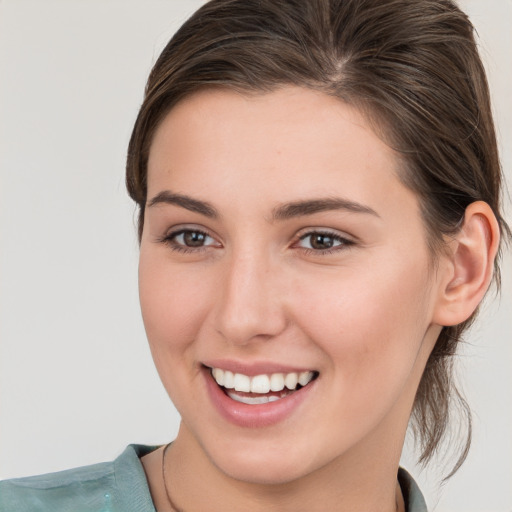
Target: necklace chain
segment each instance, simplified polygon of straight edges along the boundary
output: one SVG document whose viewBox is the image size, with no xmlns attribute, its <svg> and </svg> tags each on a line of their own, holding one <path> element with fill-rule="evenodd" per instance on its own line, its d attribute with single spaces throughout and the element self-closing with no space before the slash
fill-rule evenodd
<svg viewBox="0 0 512 512">
<path fill-rule="evenodd" d="M 183 510 L 178 508 L 174 503 L 171 497 L 168 487 L 167 483 L 166 468 L 166 456 L 168 448 L 172 445 L 169 442 L 165 447 L 163 452 L 162 461 L 162 477 L 166 494 L 167 499 L 170 507 L 173 512 L 184 512 Z"/>
<path fill-rule="evenodd" d="M 168 448 L 172 445 L 169 442 L 165 447 L 163 452 L 162 461 L 162 477 L 165 491 L 169 506 L 171 507 L 172 512 L 184 512 L 183 510 L 178 508 L 173 501 L 171 497 L 167 483 L 166 466 L 166 456 Z M 396 511 L 402 510 L 397 497 L 396 502 Z"/>
</svg>

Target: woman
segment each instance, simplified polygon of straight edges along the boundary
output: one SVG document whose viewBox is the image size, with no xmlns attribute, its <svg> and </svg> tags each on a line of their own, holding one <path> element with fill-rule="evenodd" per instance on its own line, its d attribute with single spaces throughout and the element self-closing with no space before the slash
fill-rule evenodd
<svg viewBox="0 0 512 512">
<path fill-rule="evenodd" d="M 162 381 L 183 419 L 175 442 L 159 449 L 129 449 L 116 462 L 55 476 L 8 482 L 1 489 L 4 509 L 33 510 L 37 502 L 48 509 L 131 510 L 425 510 L 423 499 L 412 478 L 397 467 L 411 411 L 423 461 L 429 461 L 445 433 L 451 397 L 458 396 L 451 383 L 451 356 L 497 271 L 500 236 L 510 233 L 500 213 L 500 171 L 485 79 L 467 18 L 449 1 L 288 1 L 210 1 L 183 26 L 163 52 L 152 71 L 130 144 L 127 166 L 128 191 L 140 208 L 140 298 L 148 340 Z"/>
</svg>

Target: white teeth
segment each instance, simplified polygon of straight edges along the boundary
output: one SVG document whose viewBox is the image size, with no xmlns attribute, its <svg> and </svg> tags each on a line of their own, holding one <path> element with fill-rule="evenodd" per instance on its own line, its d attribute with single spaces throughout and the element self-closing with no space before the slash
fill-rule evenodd
<svg viewBox="0 0 512 512">
<path fill-rule="evenodd" d="M 270 378 L 266 375 L 259 375 L 252 378 L 251 383 L 251 392 L 256 393 L 267 394 L 270 390 Z"/>
<path fill-rule="evenodd" d="M 225 388 L 230 389 L 234 388 L 234 374 L 228 370 L 224 371 L 219 369 L 217 369 L 224 373 L 223 374 L 223 378 L 224 384 L 219 384 L 224 386 Z M 215 374 L 214 377 L 215 379 Z"/>
<path fill-rule="evenodd" d="M 234 376 L 234 388 L 236 391 L 243 392 L 250 392 L 251 390 L 251 378 L 247 376 L 242 374 L 236 373 Z"/>
<path fill-rule="evenodd" d="M 263 394 L 267 394 L 269 391 L 276 392 L 282 391 L 286 388 L 290 390 L 295 390 L 298 384 L 305 386 L 314 378 L 314 371 L 304 371 L 299 373 L 293 372 L 287 374 L 279 373 L 268 375 L 263 374 L 252 377 L 238 373 L 234 374 L 230 371 L 217 368 L 212 368 L 211 373 L 217 383 L 227 389 L 234 389 L 240 392 L 249 392 Z"/>
<path fill-rule="evenodd" d="M 277 374 L 272 374 L 270 378 L 270 387 L 271 391 L 275 391 L 274 392 L 283 390 L 285 386 L 284 374 L 280 373 L 275 373 Z"/>
<path fill-rule="evenodd" d="M 243 403 L 252 405 L 263 404 L 279 400 L 281 397 L 273 396 L 266 396 L 262 395 L 262 396 L 251 397 L 239 395 L 232 391 L 228 392 L 228 396 L 234 400 Z"/>
<path fill-rule="evenodd" d="M 299 374 L 299 376 L 298 381 L 301 386 L 304 386 L 308 384 L 312 379 L 314 375 L 313 372 L 309 371 L 304 371 Z"/>
<path fill-rule="evenodd" d="M 298 374 L 296 373 L 290 373 L 286 375 L 285 380 L 285 384 L 287 388 L 291 390 L 295 389 L 298 383 Z"/>
<path fill-rule="evenodd" d="M 214 378 L 219 385 L 224 386 L 224 382 L 225 382 L 224 376 L 225 372 L 222 370 L 218 368 L 213 368 L 212 370 L 212 374 Z"/>
</svg>

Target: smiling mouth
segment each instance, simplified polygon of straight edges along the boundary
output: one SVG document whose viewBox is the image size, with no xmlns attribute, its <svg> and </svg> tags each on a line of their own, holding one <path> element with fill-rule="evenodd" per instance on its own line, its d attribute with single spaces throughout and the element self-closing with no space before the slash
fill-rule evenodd
<svg viewBox="0 0 512 512">
<path fill-rule="evenodd" d="M 235 401 L 251 405 L 263 404 L 277 401 L 287 397 L 301 389 L 309 384 L 317 378 L 319 374 L 315 371 L 310 371 L 283 373 L 262 374 L 251 377 L 240 373 L 234 373 L 228 370 L 224 370 L 220 368 L 210 368 L 210 373 L 217 384 L 224 392 L 228 396 Z"/>
</svg>

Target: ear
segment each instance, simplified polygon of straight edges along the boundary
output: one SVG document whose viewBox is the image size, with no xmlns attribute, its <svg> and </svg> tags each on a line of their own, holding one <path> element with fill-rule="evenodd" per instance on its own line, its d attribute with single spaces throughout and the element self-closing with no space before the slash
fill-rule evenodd
<svg viewBox="0 0 512 512">
<path fill-rule="evenodd" d="M 440 284 L 438 300 L 435 308 L 433 321 L 442 326 L 451 326 L 459 324 L 469 318 L 484 297 L 492 278 L 494 262 L 498 248 L 500 235 L 499 225 L 493 212 L 488 204 L 480 200 L 469 205 L 466 210 L 462 227 L 453 240 L 449 245 L 449 255 L 441 257 L 440 272 Z"/>
</svg>

